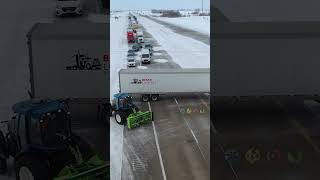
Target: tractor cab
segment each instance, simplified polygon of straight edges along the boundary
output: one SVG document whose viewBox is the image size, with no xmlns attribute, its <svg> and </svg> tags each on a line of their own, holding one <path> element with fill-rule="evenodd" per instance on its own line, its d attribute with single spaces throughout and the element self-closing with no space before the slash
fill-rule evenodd
<svg viewBox="0 0 320 180">
<path fill-rule="evenodd" d="M 114 96 L 112 108 L 114 112 L 115 119 L 118 124 L 123 125 L 127 123 L 128 128 L 133 128 L 145 123 L 153 120 L 153 116 L 152 112 L 148 111 L 145 112 L 139 111 L 138 107 L 133 103 L 132 99 L 131 95 L 130 97 L 127 93 L 118 93 L 114 95 Z"/>
<path fill-rule="evenodd" d="M 58 101 L 24 101 L 14 105 L 12 109 L 15 114 L 11 121 L 8 122 L 8 131 L 11 135 L 16 141 L 12 146 L 13 149 L 16 143 L 16 150 L 10 152 L 17 152 L 26 148 L 42 148 L 40 149 L 62 148 L 64 144 L 63 140 L 71 135 L 70 118 L 69 113 L 64 102 Z"/>
<path fill-rule="evenodd" d="M 113 101 L 115 109 L 116 110 L 129 110 L 133 108 L 134 106 L 132 99 L 133 98 L 126 93 L 118 93 L 114 95 L 114 103 Z"/>
</svg>

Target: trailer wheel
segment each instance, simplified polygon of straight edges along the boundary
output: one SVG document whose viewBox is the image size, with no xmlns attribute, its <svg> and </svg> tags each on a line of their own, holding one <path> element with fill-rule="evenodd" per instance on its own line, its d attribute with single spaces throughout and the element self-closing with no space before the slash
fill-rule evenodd
<svg viewBox="0 0 320 180">
<path fill-rule="evenodd" d="M 159 95 L 158 94 L 155 94 L 151 95 L 151 100 L 153 101 L 157 101 L 159 97 Z"/>
<path fill-rule="evenodd" d="M 125 124 L 126 120 L 126 114 L 125 113 L 120 111 L 116 111 L 115 114 L 115 119 L 118 124 L 123 125 Z"/>
<path fill-rule="evenodd" d="M 149 101 L 150 95 L 145 94 L 143 95 L 142 96 L 142 101 L 147 102 Z"/>
<path fill-rule="evenodd" d="M 15 171 L 16 179 L 19 180 L 37 180 L 52 179 L 49 174 L 50 174 L 49 169 L 46 164 L 41 158 L 31 155 L 24 155 L 16 160 L 15 165 Z"/>
</svg>

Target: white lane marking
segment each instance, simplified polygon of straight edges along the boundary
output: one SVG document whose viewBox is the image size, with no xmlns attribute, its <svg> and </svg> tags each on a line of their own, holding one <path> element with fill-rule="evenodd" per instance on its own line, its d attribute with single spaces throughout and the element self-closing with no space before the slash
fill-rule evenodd
<svg viewBox="0 0 320 180">
<path fill-rule="evenodd" d="M 161 169 L 163 177 L 164 180 L 167 180 L 165 171 L 163 163 L 162 156 L 160 151 L 160 147 L 159 145 L 157 133 L 155 127 L 154 121 L 152 121 L 153 129 L 156 143 L 158 154 L 160 162 Z M 150 102 L 148 102 L 149 109 L 150 113 L 152 111 L 151 108 Z"/>
<path fill-rule="evenodd" d="M 187 125 L 187 126 L 189 129 L 192 135 L 196 141 L 198 147 L 203 159 L 205 160 L 206 159 L 203 153 L 201 148 L 200 147 L 198 140 L 195 135 L 195 133 L 194 133 L 192 128 L 191 127 L 189 123 L 185 118 L 186 117 L 182 116 L 183 119 Z M 180 106 L 176 98 L 174 98 L 175 101 L 180 111 Z"/>
<path fill-rule="evenodd" d="M 198 139 L 196 137 L 194 132 L 187 121 L 185 120 L 187 119 L 183 118 L 191 132 L 192 135 L 196 141 L 197 145 L 198 143 Z M 179 110 L 180 108 L 180 106 L 176 98 L 174 98 L 175 101 L 178 106 Z"/>
<path fill-rule="evenodd" d="M 233 167 L 232 163 L 230 162 L 226 159 L 224 159 L 228 162 L 227 163 L 235 177 L 236 177 L 237 180 L 239 180 L 239 176 L 238 175 Z M 215 127 L 212 121 L 210 119 L 210 126 L 211 124 L 210 130 L 212 127 L 213 132 L 217 135 L 219 135 L 219 133 Z M 200 97 L 202 96 L 199 96 L 200 101 L 205 105 L 208 110 L 210 109 L 210 108 L 206 102 Z M 223 153 L 224 155 L 225 153 L 225 151 L 223 146 L 219 143 L 218 145 L 221 150 Z"/>
<path fill-rule="evenodd" d="M 218 134 L 218 132 L 214 125 L 212 121 L 210 119 L 210 126 L 211 124 L 210 128 L 211 127 L 213 132 L 216 134 Z M 207 110 L 210 110 L 210 108 L 208 104 L 208 103 L 205 102 L 201 97 L 200 95 L 199 97 L 200 101 L 206 106 Z"/>
</svg>

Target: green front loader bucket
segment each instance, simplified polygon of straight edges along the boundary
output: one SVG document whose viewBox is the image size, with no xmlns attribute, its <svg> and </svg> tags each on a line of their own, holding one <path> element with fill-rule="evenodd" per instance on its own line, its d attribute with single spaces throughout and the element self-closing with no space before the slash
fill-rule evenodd
<svg viewBox="0 0 320 180">
<path fill-rule="evenodd" d="M 127 118 L 127 125 L 129 129 L 134 128 L 140 125 L 148 122 L 153 120 L 153 113 L 149 111 L 143 112 L 140 111 L 135 113 L 130 114 Z"/>
</svg>

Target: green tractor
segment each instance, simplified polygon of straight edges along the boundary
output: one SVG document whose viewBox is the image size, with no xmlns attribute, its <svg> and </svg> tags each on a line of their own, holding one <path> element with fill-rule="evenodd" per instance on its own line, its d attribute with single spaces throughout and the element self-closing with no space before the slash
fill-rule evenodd
<svg viewBox="0 0 320 180">
<path fill-rule="evenodd" d="M 123 125 L 127 124 L 127 125 L 129 129 L 134 128 L 142 124 L 149 122 L 153 120 L 153 113 L 149 111 L 144 112 L 140 111 L 139 110 L 137 106 L 133 103 L 132 99 L 131 95 L 130 97 L 127 93 L 118 93 L 114 95 L 112 106 L 112 109 L 114 112 L 115 119 L 118 124 Z"/>
<path fill-rule="evenodd" d="M 71 117 L 67 103 L 63 101 L 53 100 L 39 101 L 29 100 L 15 104 L 12 108 L 15 114 L 11 121 L 7 121 L 8 125 L 8 130 L 5 135 L 0 130 L 0 172 L 5 174 L 7 167 L 7 160 L 10 156 L 14 158 L 14 167 L 15 175 L 17 180 L 54 180 L 65 179 L 84 180 L 109 179 L 109 163 L 100 159 L 98 155 L 94 153 L 89 144 L 71 131 Z"/>
</svg>

